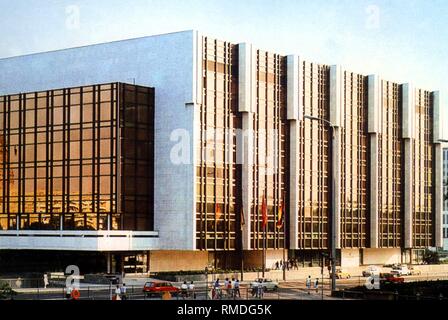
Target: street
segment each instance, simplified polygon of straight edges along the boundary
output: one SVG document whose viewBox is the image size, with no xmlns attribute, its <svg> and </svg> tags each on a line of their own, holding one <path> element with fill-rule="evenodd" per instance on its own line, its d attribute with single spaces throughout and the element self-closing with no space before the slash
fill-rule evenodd
<svg viewBox="0 0 448 320">
<path fill-rule="evenodd" d="M 262 299 L 315 300 L 320 300 L 339 299 L 330 296 L 330 285 L 331 281 L 328 277 L 324 279 L 322 288 L 322 279 L 319 277 L 319 287 L 317 291 L 313 288 L 308 291 L 306 288 L 306 280 L 284 281 L 280 281 L 278 290 L 265 292 L 264 291 Z M 13 298 L 16 300 L 65 300 L 65 292 L 63 287 L 58 288 L 44 288 L 14 289 L 18 294 Z M 80 289 L 80 300 L 110 300 L 115 289 L 115 285 L 99 285 L 82 283 Z M 145 297 L 142 289 L 145 282 L 154 279 L 144 278 L 126 278 L 128 300 L 160 300 L 162 297 Z M 367 278 L 356 276 L 349 279 L 337 279 L 337 290 L 343 289 L 347 290 L 351 288 L 364 285 Z M 248 282 L 242 282 L 240 290 L 241 297 L 235 297 L 223 290 L 222 300 L 244 299 L 261 299 L 253 296 Z M 448 280 L 448 274 L 426 274 L 415 276 L 404 276 L 405 282 L 439 280 Z M 206 295 L 206 286 L 204 282 L 195 282 L 196 300 L 202 300 L 211 299 L 211 289 L 208 290 L 208 295 Z M 190 296 L 185 298 L 180 295 L 170 297 L 173 299 L 184 299 L 189 300 L 194 299 Z M 182 283 L 173 283 L 178 287 Z M 211 282 L 207 283 L 210 289 Z"/>
</svg>

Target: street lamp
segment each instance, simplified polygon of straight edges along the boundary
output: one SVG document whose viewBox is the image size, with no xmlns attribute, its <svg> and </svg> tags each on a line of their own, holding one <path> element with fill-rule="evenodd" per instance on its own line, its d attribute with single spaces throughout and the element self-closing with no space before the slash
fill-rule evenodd
<svg viewBox="0 0 448 320">
<path fill-rule="evenodd" d="M 333 293 L 336 289 L 336 221 L 335 198 L 335 180 L 333 172 L 332 175 L 331 201 L 332 203 L 331 208 L 332 208 L 331 212 L 332 224 L 331 223 L 332 228 L 331 233 L 332 233 L 331 248 L 331 258 L 330 258 L 332 270 L 331 279 L 331 289 Z M 331 131 L 332 140 L 331 147 L 333 149 L 335 145 L 335 138 L 334 125 L 328 120 L 313 116 L 305 115 L 304 118 L 310 120 L 322 122 L 328 125 Z M 332 170 L 336 170 L 333 167 Z"/>
<path fill-rule="evenodd" d="M 208 300 L 208 275 L 209 269 L 207 265 L 205 268 L 205 296 L 206 296 L 205 300 Z"/>
</svg>

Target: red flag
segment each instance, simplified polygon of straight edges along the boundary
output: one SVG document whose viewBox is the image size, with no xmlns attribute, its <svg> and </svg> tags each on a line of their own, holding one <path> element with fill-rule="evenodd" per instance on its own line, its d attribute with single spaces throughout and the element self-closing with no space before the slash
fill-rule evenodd
<svg viewBox="0 0 448 320">
<path fill-rule="evenodd" d="M 266 228 L 268 220 L 267 211 L 267 205 L 265 196 L 263 193 L 262 210 L 262 225 L 263 229 Z"/>
<path fill-rule="evenodd" d="M 282 199 L 282 201 L 279 206 L 278 209 L 278 214 L 276 226 L 279 229 L 281 229 L 283 226 L 284 206 L 284 199 Z"/>
<path fill-rule="evenodd" d="M 222 213 L 219 205 L 216 202 L 215 207 L 215 211 L 216 221 L 219 221 L 221 219 L 222 215 Z"/>
</svg>

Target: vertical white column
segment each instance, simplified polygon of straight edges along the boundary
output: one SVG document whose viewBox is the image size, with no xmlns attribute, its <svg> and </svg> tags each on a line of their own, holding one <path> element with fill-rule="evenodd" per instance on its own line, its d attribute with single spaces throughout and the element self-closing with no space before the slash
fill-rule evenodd
<svg viewBox="0 0 448 320">
<path fill-rule="evenodd" d="M 331 221 L 335 226 L 333 229 L 335 234 L 334 235 L 335 245 L 339 250 L 341 247 L 341 234 L 340 229 L 341 219 L 340 215 L 341 211 L 341 143 L 340 130 L 341 124 L 342 102 L 342 96 L 343 85 L 342 87 L 343 74 L 340 66 L 330 66 L 330 121 L 333 126 L 333 134 L 334 134 L 332 150 L 332 173 L 334 181 L 334 186 L 333 184 L 335 198 L 332 204 L 334 207 L 334 216 Z"/>
<path fill-rule="evenodd" d="M 402 111 L 403 115 L 402 124 L 402 128 L 404 144 L 404 174 L 405 178 L 404 181 L 404 247 L 408 249 L 412 248 L 413 240 L 413 234 L 412 230 L 413 222 L 413 191 L 412 187 L 413 179 L 413 165 L 412 144 L 412 140 L 414 137 L 414 128 L 413 128 L 415 104 L 414 97 L 414 91 L 412 85 L 408 84 L 402 84 Z"/>
<path fill-rule="evenodd" d="M 299 152 L 300 148 L 299 143 L 299 122 L 303 117 L 302 103 L 303 99 L 302 86 L 302 64 L 298 56 L 290 55 L 287 58 L 287 117 L 289 121 L 290 141 L 290 166 L 289 189 L 289 220 L 290 222 L 289 229 L 290 249 L 298 249 L 298 194 L 299 172 Z"/>
<path fill-rule="evenodd" d="M 382 111 L 382 100 L 381 79 L 376 75 L 370 75 L 368 78 L 368 130 L 370 138 L 370 248 L 379 248 L 379 215 L 378 192 L 378 176 L 379 172 L 378 165 L 378 156 L 379 152 L 378 135 L 381 129 L 380 120 L 379 121 Z"/>
<path fill-rule="evenodd" d="M 443 210 L 443 151 L 441 141 L 442 137 L 441 122 L 441 99 L 440 92 L 437 91 L 432 93 L 433 103 L 433 133 L 435 148 L 435 173 L 434 171 L 435 179 L 435 215 L 434 219 L 435 229 L 435 247 L 443 247 L 443 235 L 442 231 L 443 225 L 442 226 Z"/>
<path fill-rule="evenodd" d="M 203 69 L 202 65 L 203 57 L 203 40 L 202 35 L 196 31 L 193 34 L 193 58 L 192 65 L 193 71 L 192 94 L 192 101 L 186 104 L 186 108 L 193 108 L 193 124 L 192 141 L 190 153 L 192 156 L 192 161 L 193 165 L 190 172 L 193 183 L 193 197 L 196 197 L 197 193 L 196 172 L 196 166 L 201 159 L 197 159 L 197 151 L 200 146 L 201 139 L 200 134 L 201 131 L 200 126 L 200 108 L 202 104 L 202 91 L 204 87 L 203 80 Z M 192 232 L 191 237 L 189 237 L 190 243 L 190 247 L 196 250 L 196 201 L 194 200 L 191 204 L 193 213 L 190 220 L 187 225 Z"/>
<path fill-rule="evenodd" d="M 239 110 L 242 114 L 243 143 L 242 150 L 242 201 L 245 223 L 242 229 L 242 242 L 244 250 L 251 250 L 250 240 L 251 212 L 251 205 L 253 197 L 252 190 L 253 176 L 252 172 L 253 166 L 253 113 L 255 109 L 256 95 L 256 71 L 254 51 L 251 44 L 239 44 Z"/>
</svg>

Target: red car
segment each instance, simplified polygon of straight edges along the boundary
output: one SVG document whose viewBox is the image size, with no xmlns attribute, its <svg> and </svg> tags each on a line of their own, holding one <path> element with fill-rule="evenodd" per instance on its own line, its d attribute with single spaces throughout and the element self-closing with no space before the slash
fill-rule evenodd
<svg viewBox="0 0 448 320">
<path fill-rule="evenodd" d="M 404 283 L 404 278 L 400 276 L 396 275 L 398 274 L 386 273 L 388 274 L 382 274 L 381 277 L 381 281 L 384 283 L 398 283 L 396 284 Z"/>
<path fill-rule="evenodd" d="M 177 287 L 168 282 L 158 282 L 152 281 L 154 282 L 146 282 L 143 288 L 143 291 L 146 297 L 149 297 L 155 295 L 163 295 L 163 293 L 168 292 L 173 295 L 177 295 L 180 291 L 181 290 Z"/>
</svg>

